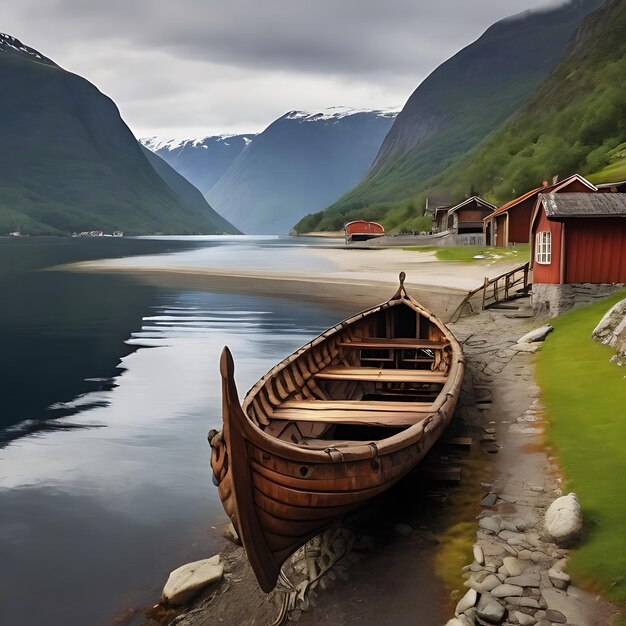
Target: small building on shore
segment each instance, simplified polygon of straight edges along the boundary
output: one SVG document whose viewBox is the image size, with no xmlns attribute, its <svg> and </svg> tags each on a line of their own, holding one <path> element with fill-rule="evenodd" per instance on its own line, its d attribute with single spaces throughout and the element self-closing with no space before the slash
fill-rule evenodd
<svg viewBox="0 0 626 626">
<path fill-rule="evenodd" d="M 556 315 L 576 304 L 609 294 L 618 286 L 626 283 L 626 193 L 600 193 L 596 192 L 589 193 L 548 193 L 540 194 L 531 223 L 532 249 L 531 266 L 533 270 L 533 306 L 537 312 L 547 312 L 551 315 Z"/>
<path fill-rule="evenodd" d="M 348 223 L 344 226 L 345 240 L 346 245 L 358 241 L 364 241 L 385 235 L 385 233 L 383 226 L 375 222 L 363 220 L 357 220 Z"/>
<path fill-rule="evenodd" d="M 546 183 L 506 203 L 484 218 L 483 223 L 484 227 L 486 244 L 491 246 L 504 247 L 520 243 L 529 243 L 531 218 L 536 207 L 539 194 L 569 192 L 592 192 L 597 191 L 596 187 L 580 175 L 576 174 L 551 185 Z"/>
<path fill-rule="evenodd" d="M 488 202 L 477 196 L 473 196 L 468 199 L 452 207 L 447 210 L 447 230 L 455 234 L 483 233 L 483 220 L 496 209 L 495 205 Z"/>
</svg>

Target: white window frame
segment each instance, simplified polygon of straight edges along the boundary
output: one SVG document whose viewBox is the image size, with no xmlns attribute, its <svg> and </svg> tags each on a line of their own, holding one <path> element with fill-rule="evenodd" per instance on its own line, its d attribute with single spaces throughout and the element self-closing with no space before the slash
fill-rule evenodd
<svg viewBox="0 0 626 626">
<path fill-rule="evenodd" d="M 542 231 L 537 233 L 536 242 L 536 261 L 538 264 L 549 265 L 551 264 L 552 249 L 551 242 L 551 237 L 552 233 L 549 231 Z"/>
</svg>

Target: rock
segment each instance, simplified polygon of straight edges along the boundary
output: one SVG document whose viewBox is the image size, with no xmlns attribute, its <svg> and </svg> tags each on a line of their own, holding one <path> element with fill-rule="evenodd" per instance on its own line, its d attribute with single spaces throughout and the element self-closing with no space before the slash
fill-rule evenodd
<svg viewBox="0 0 626 626">
<path fill-rule="evenodd" d="M 447 621 L 445 626 L 464 626 L 463 622 L 459 619 L 455 617 L 455 618 L 450 619 L 448 622 Z"/>
<path fill-rule="evenodd" d="M 481 593 L 489 592 L 492 589 L 500 585 L 501 583 L 500 579 L 496 575 L 492 574 L 488 574 L 488 575 L 482 578 L 478 578 L 470 577 L 464 584 L 469 587 Z"/>
<path fill-rule="evenodd" d="M 505 583 L 498 586 L 491 590 L 491 594 L 495 597 L 500 598 L 522 596 L 523 592 L 523 588 L 519 586 L 514 585 Z"/>
<path fill-rule="evenodd" d="M 241 542 L 235 529 L 233 523 L 228 523 L 223 532 L 223 536 L 228 540 L 236 544 L 237 545 L 241 546 Z"/>
<path fill-rule="evenodd" d="M 519 344 L 527 344 L 544 341 L 548 334 L 554 330 L 550 325 L 545 325 L 533 330 L 519 338 L 517 342 Z"/>
<path fill-rule="evenodd" d="M 497 498 L 496 494 L 492 493 L 488 493 L 488 494 L 484 496 L 480 502 L 480 505 L 486 507 L 491 507 L 496 503 L 497 499 Z"/>
<path fill-rule="evenodd" d="M 473 548 L 473 555 L 475 560 L 478 564 L 483 565 L 485 561 L 483 549 L 478 545 L 474 545 Z"/>
<path fill-rule="evenodd" d="M 482 541 L 481 545 L 482 549 L 485 556 L 499 556 L 503 554 L 506 550 L 504 545 L 495 544 Z"/>
<path fill-rule="evenodd" d="M 524 560 L 530 560 L 533 553 L 529 550 L 521 550 L 517 555 L 519 559 Z"/>
<path fill-rule="evenodd" d="M 540 578 L 538 575 L 530 574 L 517 576 L 513 577 L 510 577 L 505 580 L 506 583 L 523 587 L 533 587 L 538 588 L 540 585 Z"/>
<path fill-rule="evenodd" d="M 547 533 L 554 539 L 557 544 L 566 545 L 581 537 L 583 529 L 583 522 L 581 509 L 577 497 L 573 492 L 567 495 L 557 498 L 549 507 L 545 514 L 544 527 Z"/>
<path fill-rule="evenodd" d="M 458 601 L 455 611 L 455 616 L 463 613 L 476 604 L 478 597 L 477 591 L 470 588 L 462 598 Z"/>
<path fill-rule="evenodd" d="M 615 360 L 620 364 L 626 357 L 626 298 L 616 304 L 608 311 L 594 330 L 592 334 L 593 338 L 615 348 L 617 352 Z"/>
<path fill-rule="evenodd" d="M 479 527 L 494 533 L 498 533 L 500 529 L 500 520 L 494 517 L 484 517 L 479 520 Z"/>
<path fill-rule="evenodd" d="M 171 572 L 164 588 L 161 600 L 163 604 L 175 606 L 184 604 L 208 585 L 221 580 L 223 573 L 223 565 L 220 561 L 220 555 L 216 555 L 210 558 L 186 564 Z"/>
<path fill-rule="evenodd" d="M 503 565 L 507 572 L 509 576 L 513 577 L 521 575 L 525 568 L 525 565 L 518 558 L 514 557 L 505 557 L 503 560 Z"/>
<path fill-rule="evenodd" d="M 548 609 L 546 612 L 546 620 L 552 623 L 558 623 L 563 624 L 567 622 L 567 618 L 564 614 L 557 610 L 552 609 Z"/>
<path fill-rule="evenodd" d="M 571 577 L 566 573 L 559 569 L 553 567 L 548 570 L 548 575 L 552 585 L 558 589 L 566 590 L 570 583 Z"/>
<path fill-rule="evenodd" d="M 412 534 L 413 530 L 413 528 L 409 525 L 405 523 L 398 523 L 394 525 L 394 530 L 398 533 L 406 537 L 408 537 Z"/>
<path fill-rule="evenodd" d="M 535 598 L 527 597 L 506 597 L 505 600 L 508 604 L 518 606 L 537 609 L 541 608 L 540 604 Z"/>
<path fill-rule="evenodd" d="M 521 343 L 523 344 L 517 344 L 511 347 L 517 352 L 532 353 L 537 352 L 541 347 L 537 344 Z"/>
<path fill-rule="evenodd" d="M 531 616 L 520 611 L 513 611 L 512 615 L 518 623 L 522 626 L 530 626 L 535 624 L 535 618 Z"/>
<path fill-rule="evenodd" d="M 504 618 L 506 610 L 504 605 L 499 602 L 488 593 L 483 593 L 481 596 L 477 606 L 477 616 L 492 624 L 498 624 L 502 622 Z"/>
</svg>

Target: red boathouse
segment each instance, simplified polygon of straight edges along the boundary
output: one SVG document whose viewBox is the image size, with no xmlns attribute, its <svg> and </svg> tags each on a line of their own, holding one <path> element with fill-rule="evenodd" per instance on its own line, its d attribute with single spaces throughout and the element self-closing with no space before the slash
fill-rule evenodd
<svg viewBox="0 0 626 626">
<path fill-rule="evenodd" d="M 347 223 L 344 228 L 346 244 L 357 241 L 363 241 L 384 235 L 385 233 L 383 226 L 375 222 L 361 220 L 358 220 Z"/>
<path fill-rule="evenodd" d="M 549 193 L 540 195 L 531 225 L 533 252 L 531 262 L 533 269 L 533 305 L 536 310 L 549 310 L 550 315 L 555 315 L 579 302 L 610 293 L 617 285 L 626 283 L 626 193 Z"/>
<path fill-rule="evenodd" d="M 596 187 L 580 175 L 575 174 L 557 183 L 536 188 L 512 200 L 498 208 L 484 219 L 485 236 L 487 245 L 503 247 L 518 243 L 528 243 L 530 239 L 530 229 L 531 219 L 540 194 L 552 193 L 591 192 L 596 191 Z"/>
</svg>

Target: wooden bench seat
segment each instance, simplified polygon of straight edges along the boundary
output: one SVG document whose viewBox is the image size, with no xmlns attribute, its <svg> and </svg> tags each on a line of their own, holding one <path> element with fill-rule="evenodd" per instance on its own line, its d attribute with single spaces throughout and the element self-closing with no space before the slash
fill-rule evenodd
<svg viewBox="0 0 626 626">
<path fill-rule="evenodd" d="M 432 402 L 414 402 L 392 401 L 364 400 L 287 400 L 280 405 L 276 410 L 288 409 L 325 411 L 332 410 L 363 410 L 368 411 L 372 410 L 390 412 L 405 412 L 429 410 L 432 405 Z"/>
<path fill-rule="evenodd" d="M 327 367 L 320 371 L 314 375 L 316 379 L 333 380 L 351 380 L 373 382 L 438 383 L 445 383 L 447 379 L 447 374 L 438 371 L 424 370 L 396 369 L 389 369 L 362 367 Z"/>
<path fill-rule="evenodd" d="M 361 349 L 441 349 L 447 345 L 447 342 L 424 339 L 400 338 L 387 338 L 366 337 L 344 342 L 340 342 L 336 345 L 343 347 Z"/>
<path fill-rule="evenodd" d="M 293 400 L 284 402 L 272 412 L 272 420 L 278 420 L 326 423 L 395 427 L 401 427 L 410 426 L 432 412 L 432 402 L 356 401 L 321 401 L 316 400 L 306 401 Z"/>
</svg>

